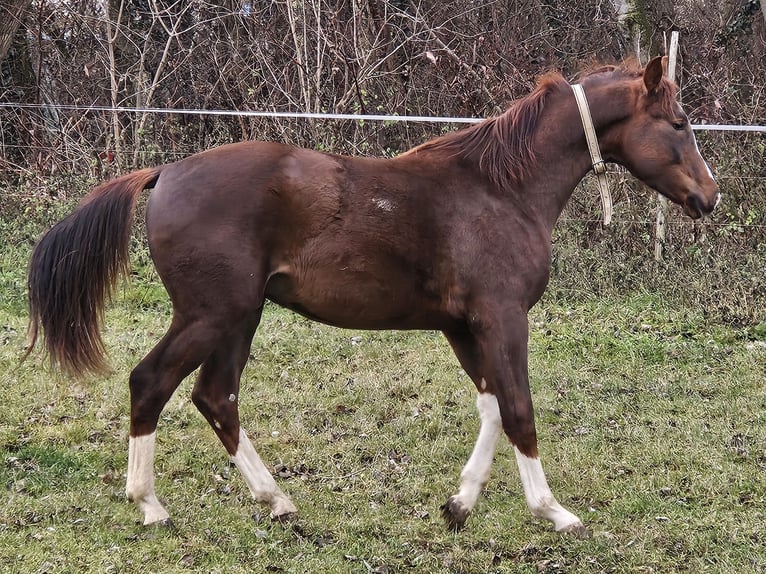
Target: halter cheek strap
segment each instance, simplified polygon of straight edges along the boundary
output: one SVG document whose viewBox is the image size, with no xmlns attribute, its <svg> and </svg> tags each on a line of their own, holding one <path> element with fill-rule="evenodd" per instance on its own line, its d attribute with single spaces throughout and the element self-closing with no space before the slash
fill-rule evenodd
<svg viewBox="0 0 766 574">
<path fill-rule="evenodd" d="M 591 156 L 593 170 L 596 175 L 600 191 L 604 224 L 608 226 L 611 221 L 612 211 L 612 200 L 608 185 L 606 173 L 606 164 L 601 156 L 597 138 L 585 94 L 582 85 L 573 83 L 572 87 L 577 103 L 585 134 L 588 149 Z"/>
</svg>

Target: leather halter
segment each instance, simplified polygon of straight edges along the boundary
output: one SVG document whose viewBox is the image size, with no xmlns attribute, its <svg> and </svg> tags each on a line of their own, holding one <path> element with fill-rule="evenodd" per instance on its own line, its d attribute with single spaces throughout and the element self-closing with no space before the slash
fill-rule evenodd
<svg viewBox="0 0 766 574">
<path fill-rule="evenodd" d="M 609 225 L 612 214 L 612 200 L 608 185 L 606 170 L 606 164 L 601 156 L 596 134 L 585 94 L 581 84 L 572 84 L 572 89 L 576 99 L 584 130 L 588 149 L 591 156 L 593 170 L 596 175 L 601 197 L 604 225 Z"/>
</svg>

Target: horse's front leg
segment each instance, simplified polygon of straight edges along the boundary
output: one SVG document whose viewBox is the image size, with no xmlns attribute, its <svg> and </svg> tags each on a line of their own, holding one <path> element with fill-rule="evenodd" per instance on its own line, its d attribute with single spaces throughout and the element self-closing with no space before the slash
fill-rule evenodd
<svg viewBox="0 0 766 574">
<path fill-rule="evenodd" d="M 556 530 L 584 535 L 588 532 L 579 518 L 560 505 L 551 492 L 539 459 L 532 401 L 528 381 L 527 351 L 528 331 L 526 310 L 497 315 L 488 313 L 485 318 L 477 318 L 468 330 L 458 335 L 447 335 L 461 363 L 474 381 L 480 393 L 477 403 L 481 418 L 480 433 L 472 455 L 461 474 L 461 486 L 458 494 L 450 498 L 442 508 L 449 527 L 461 527 L 476 501 L 479 491 L 485 484 L 489 474 L 495 442 L 500 426 L 513 444 L 528 507 L 534 516 L 552 521 Z"/>
<path fill-rule="evenodd" d="M 488 480 L 496 446 L 501 430 L 501 420 L 497 401 L 492 393 L 483 392 L 478 395 L 476 404 L 480 417 L 480 428 L 478 437 L 470 458 L 463 468 L 460 477 L 460 485 L 459 492 L 455 495 L 450 497 L 440 509 L 449 529 L 457 530 L 463 527 L 466 519 L 474 507 L 480 495 Z"/>
</svg>

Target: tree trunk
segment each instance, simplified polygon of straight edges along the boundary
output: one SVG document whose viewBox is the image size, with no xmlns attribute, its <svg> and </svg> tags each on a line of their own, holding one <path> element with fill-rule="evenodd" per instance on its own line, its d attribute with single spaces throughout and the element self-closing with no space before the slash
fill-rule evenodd
<svg viewBox="0 0 766 574">
<path fill-rule="evenodd" d="M 673 3 L 668 0 L 612 0 L 617 16 L 618 23 L 629 46 L 628 54 L 636 56 L 641 62 L 645 62 L 653 56 L 661 53 L 665 41 L 664 34 L 670 30 L 675 16 L 675 9 Z"/>
<path fill-rule="evenodd" d="M 31 4 L 32 0 L 6 0 L 0 7 L 0 63 L 4 60 L 12 44 L 15 35 L 18 28 L 25 16 L 27 10 Z"/>
</svg>

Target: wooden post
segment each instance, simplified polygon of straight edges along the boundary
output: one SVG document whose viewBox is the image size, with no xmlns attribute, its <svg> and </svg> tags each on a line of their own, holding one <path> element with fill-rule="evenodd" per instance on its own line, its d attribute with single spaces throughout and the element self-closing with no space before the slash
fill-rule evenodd
<svg viewBox="0 0 766 574">
<path fill-rule="evenodd" d="M 659 262 L 664 259 L 664 254 L 666 238 L 666 222 L 669 211 L 669 201 L 663 196 L 658 194 L 656 222 L 655 249 L 655 260 Z M 670 47 L 668 51 L 668 59 L 667 76 L 669 80 L 675 81 L 677 58 L 679 32 L 674 30 L 671 34 Z"/>
</svg>

